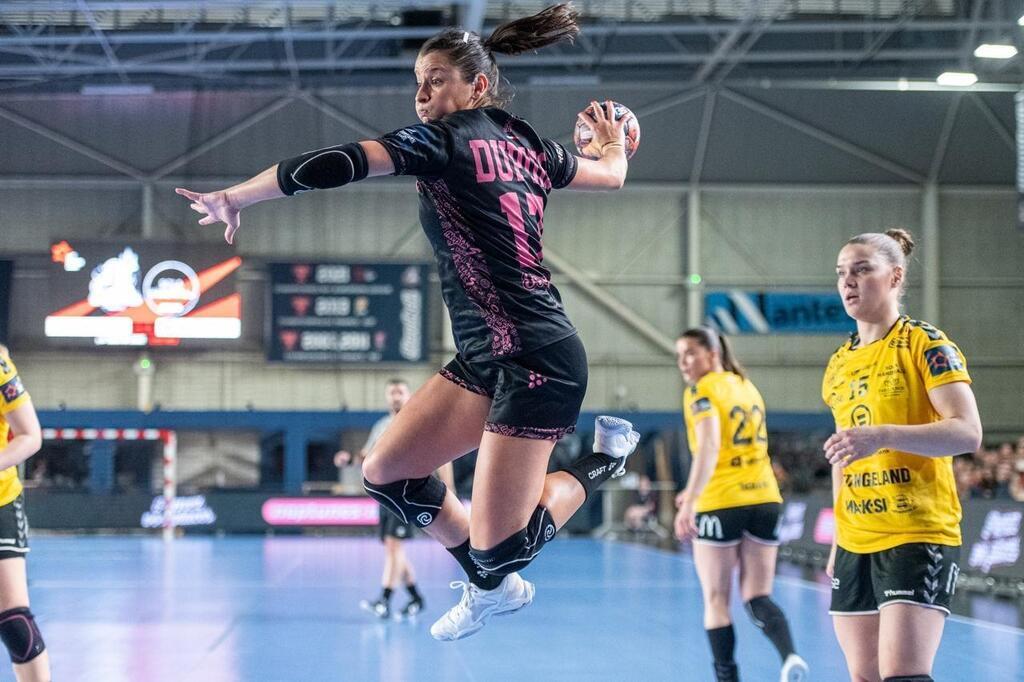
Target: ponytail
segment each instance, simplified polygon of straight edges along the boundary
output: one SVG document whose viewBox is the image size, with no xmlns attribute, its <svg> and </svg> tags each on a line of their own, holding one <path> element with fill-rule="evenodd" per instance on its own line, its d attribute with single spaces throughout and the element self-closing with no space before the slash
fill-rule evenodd
<svg viewBox="0 0 1024 682">
<path fill-rule="evenodd" d="M 444 52 L 468 84 L 472 83 L 478 74 L 486 75 L 490 84 L 481 101 L 482 106 L 503 106 L 511 100 L 511 94 L 502 89 L 500 74 L 494 53 L 516 55 L 565 40 L 572 42 L 581 30 L 577 22 L 579 12 L 569 3 L 562 3 L 548 7 L 534 15 L 500 24 L 487 39 L 482 39 L 477 33 L 457 28 L 449 28 L 427 40 L 419 50 L 420 57 L 432 52 Z"/>
<path fill-rule="evenodd" d="M 723 367 L 727 371 L 731 372 L 746 380 L 748 377 L 745 369 L 735 356 L 730 343 L 725 336 L 717 333 L 720 349 L 720 355 Z"/>
<path fill-rule="evenodd" d="M 537 14 L 508 22 L 497 27 L 482 44 L 486 50 L 501 54 L 517 55 L 530 50 L 534 50 L 564 40 L 573 41 L 580 31 L 577 21 L 579 12 L 569 3 L 563 3 L 548 7 Z"/>
<path fill-rule="evenodd" d="M 745 380 L 748 378 L 745 369 L 736 357 L 726 337 L 710 327 L 702 326 L 686 330 L 679 336 L 696 340 L 700 345 L 710 351 L 718 352 L 724 370 L 735 374 Z"/>
</svg>

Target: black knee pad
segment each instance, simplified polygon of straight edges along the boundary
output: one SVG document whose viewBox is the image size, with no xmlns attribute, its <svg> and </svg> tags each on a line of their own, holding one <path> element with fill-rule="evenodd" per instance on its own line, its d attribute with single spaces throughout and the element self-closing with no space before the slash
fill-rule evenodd
<svg viewBox="0 0 1024 682">
<path fill-rule="evenodd" d="M 755 626 L 763 630 L 780 619 L 784 620 L 785 617 L 780 608 L 766 595 L 762 595 L 754 598 L 744 604 L 748 613 Z"/>
<path fill-rule="evenodd" d="M 495 575 L 503 576 L 526 567 L 537 555 L 545 544 L 555 536 L 557 530 L 553 518 L 546 508 L 539 506 L 532 515 L 526 527 L 492 548 L 485 550 L 479 550 L 471 547 L 469 553 L 475 563 L 484 570 Z"/>
<path fill-rule="evenodd" d="M 45 644 L 30 609 L 26 607 L 18 607 L 0 613 L 0 639 L 6 647 L 14 664 L 24 664 L 39 656 L 45 649 Z"/>
<path fill-rule="evenodd" d="M 783 661 L 795 651 L 790 631 L 786 617 L 777 604 L 767 595 L 762 595 L 753 598 L 747 602 L 745 606 L 755 626 L 762 630 L 776 648 Z"/>
<path fill-rule="evenodd" d="M 884 678 L 883 682 L 934 682 L 932 677 L 929 675 L 911 675 L 909 676 L 893 676 Z"/>
<path fill-rule="evenodd" d="M 410 523 L 422 528 L 430 525 L 436 517 L 441 508 L 446 495 L 446 486 L 437 476 L 431 476 L 426 478 L 402 480 L 386 484 L 372 484 L 364 478 L 363 483 L 365 491 L 380 504 L 392 512 L 405 523 Z"/>
</svg>

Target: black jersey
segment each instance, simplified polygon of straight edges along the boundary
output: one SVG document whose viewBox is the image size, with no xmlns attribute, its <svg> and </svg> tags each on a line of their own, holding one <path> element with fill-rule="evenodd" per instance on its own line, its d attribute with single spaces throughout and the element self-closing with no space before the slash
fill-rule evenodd
<svg viewBox="0 0 1024 682">
<path fill-rule="evenodd" d="M 438 121 L 410 126 L 378 138 L 392 157 L 396 175 L 416 175 L 420 202 L 420 220 L 436 255 L 443 296 L 450 314 L 456 345 L 461 355 L 470 362 L 525 354 L 570 336 L 576 331 L 567 317 L 547 269 L 542 264 L 543 213 L 551 189 L 565 187 L 575 176 L 578 161 L 559 143 L 541 138 L 527 122 L 495 107 L 455 112 Z"/>
</svg>

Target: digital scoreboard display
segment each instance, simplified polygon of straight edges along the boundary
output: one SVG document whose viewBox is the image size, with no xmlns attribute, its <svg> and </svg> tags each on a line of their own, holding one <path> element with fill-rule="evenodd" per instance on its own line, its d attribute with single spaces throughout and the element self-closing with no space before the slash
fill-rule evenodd
<svg viewBox="0 0 1024 682">
<path fill-rule="evenodd" d="M 419 363 L 427 361 L 427 266 L 415 263 L 272 263 L 268 265 L 269 294 L 267 354 L 270 361 L 296 362 Z"/>
<path fill-rule="evenodd" d="M 140 239 L 116 241 L 59 240 L 51 245 L 48 282 L 49 304 L 43 323 L 45 337 L 67 343 L 115 346 L 178 346 L 185 340 L 232 340 L 241 337 L 241 296 L 236 290 L 236 275 L 242 261 L 228 245 L 159 243 Z"/>
</svg>

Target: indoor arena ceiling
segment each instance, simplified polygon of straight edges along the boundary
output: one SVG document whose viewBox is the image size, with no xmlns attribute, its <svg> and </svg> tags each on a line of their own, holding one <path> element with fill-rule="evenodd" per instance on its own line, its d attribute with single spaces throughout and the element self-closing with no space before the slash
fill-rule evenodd
<svg viewBox="0 0 1024 682">
<path fill-rule="evenodd" d="M 457 24 L 485 32 L 502 21 L 534 12 L 550 3 L 471 0 L 398 2 L 299 0 L 291 2 L 164 0 L 81 0 L 37 1 L 3 0 L 0 4 L 0 90 L 18 92 L 262 88 L 272 89 L 364 85 L 407 85 L 415 46 L 444 26 Z M 935 89 L 935 78 L 945 70 L 976 72 L 980 89 L 1013 90 L 1024 78 L 1021 57 L 1002 60 L 975 58 L 974 50 L 981 42 L 1021 46 L 1022 1 L 988 0 L 577 0 L 584 29 L 576 45 L 562 45 L 503 61 L 504 73 L 516 82 L 577 85 L 644 81 L 681 84 L 768 85 L 784 82 L 824 88 Z"/>
</svg>

